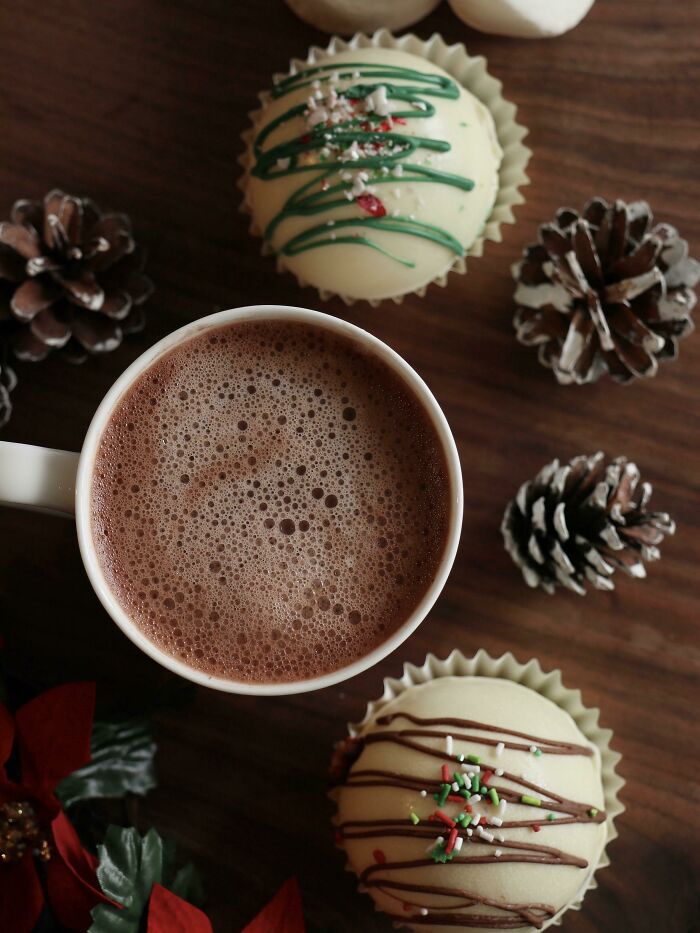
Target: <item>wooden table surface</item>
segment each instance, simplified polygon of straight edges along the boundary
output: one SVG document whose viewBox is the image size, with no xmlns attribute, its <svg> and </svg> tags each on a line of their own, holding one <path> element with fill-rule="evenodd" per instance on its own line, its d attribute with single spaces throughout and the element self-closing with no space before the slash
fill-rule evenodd
<svg viewBox="0 0 700 933">
<path fill-rule="evenodd" d="M 332 843 L 324 786 L 330 744 L 381 690 L 382 677 L 399 674 L 404 661 L 421 662 L 427 652 L 513 651 L 521 661 L 537 655 L 546 669 L 558 667 L 614 732 L 627 784 L 611 865 L 581 911 L 566 916 L 564 933 L 677 933 L 697 929 L 700 821 L 698 565 L 700 561 L 700 335 L 683 341 L 679 363 L 664 365 L 657 379 L 623 388 L 605 381 L 586 388 L 561 387 L 513 337 L 510 265 L 560 204 L 579 206 L 592 195 L 649 199 L 659 218 L 676 225 L 700 254 L 698 115 L 700 108 L 700 6 L 681 0 L 600 0 L 582 26 L 562 39 L 534 42 L 489 37 L 465 28 L 445 5 L 415 29 L 423 38 L 436 31 L 486 57 L 530 132 L 532 185 L 501 245 L 490 244 L 466 275 L 399 305 L 344 307 L 275 274 L 238 212 L 237 161 L 247 113 L 274 71 L 324 37 L 294 18 L 280 0 L 158 0 L 0 2 L 0 213 L 6 217 L 15 197 L 38 197 L 55 185 L 131 214 L 139 240 L 150 248 L 150 273 L 157 284 L 146 331 L 109 356 L 76 370 L 57 361 L 21 367 L 13 417 L 4 439 L 78 450 L 96 404 L 119 373 L 148 346 L 174 328 L 217 309 L 253 303 L 283 303 L 320 308 L 365 327 L 393 346 L 429 382 L 456 435 L 464 471 L 466 507 L 462 544 L 450 580 L 430 617 L 400 649 L 368 673 L 322 693 L 272 700 L 220 695 L 201 688 L 188 706 L 158 716 L 160 787 L 141 805 L 141 822 L 175 838 L 204 874 L 215 933 L 236 933 L 288 875 L 298 873 L 312 930 L 376 933 L 390 928 L 355 887 Z M 549 596 L 528 590 L 502 547 L 499 525 L 505 502 L 545 461 L 600 449 L 634 458 L 655 488 L 654 503 L 677 518 L 678 529 L 644 583 L 620 578 L 616 592 Z M 124 638 L 100 607 L 82 570 L 72 523 L 36 514 L 2 509 L 0 520 L 0 613 L 9 670 L 37 686 L 84 677 L 98 680 L 103 703 L 136 703 L 169 678 Z M 253 785 L 261 770 L 282 778 L 272 802 L 258 798 Z"/>
</svg>

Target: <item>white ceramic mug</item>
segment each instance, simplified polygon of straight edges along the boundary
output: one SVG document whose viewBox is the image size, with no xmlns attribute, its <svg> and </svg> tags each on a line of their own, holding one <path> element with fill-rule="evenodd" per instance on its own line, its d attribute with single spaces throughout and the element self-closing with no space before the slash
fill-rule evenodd
<svg viewBox="0 0 700 933">
<path fill-rule="evenodd" d="M 395 649 L 416 629 L 432 607 L 447 580 L 459 543 L 463 511 L 463 491 L 460 465 L 456 446 L 445 416 L 424 381 L 398 354 L 371 334 L 340 319 L 311 310 L 280 306 L 254 306 L 224 311 L 188 324 L 164 338 L 144 353 L 117 379 L 100 404 L 90 425 L 80 454 L 22 444 L 0 442 L 0 503 L 75 517 L 81 554 L 88 577 L 104 607 L 124 633 L 143 651 L 163 666 L 196 683 L 227 692 L 262 695 L 283 695 L 320 689 L 351 677 L 369 668 Z M 433 583 L 405 622 L 385 641 L 361 658 L 342 668 L 314 678 L 288 683 L 265 683 L 243 682 L 206 675 L 163 651 L 147 637 L 127 615 L 108 586 L 96 556 L 92 535 L 90 506 L 92 477 L 97 448 L 104 429 L 120 400 L 144 371 L 175 346 L 205 331 L 235 322 L 261 319 L 298 321 L 323 328 L 351 339 L 382 360 L 408 384 L 430 417 L 444 452 L 451 486 L 450 515 L 446 546 Z"/>
</svg>

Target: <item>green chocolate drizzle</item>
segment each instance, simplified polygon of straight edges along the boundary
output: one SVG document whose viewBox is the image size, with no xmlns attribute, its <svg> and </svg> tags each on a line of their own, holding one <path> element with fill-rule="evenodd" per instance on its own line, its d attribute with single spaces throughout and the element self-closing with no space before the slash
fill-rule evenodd
<svg viewBox="0 0 700 933">
<path fill-rule="evenodd" d="M 345 62 L 311 67 L 278 82 L 272 92 L 273 99 L 281 98 L 304 87 L 312 87 L 314 81 L 328 81 L 334 71 L 339 81 L 351 79 L 354 83 L 342 90 L 330 83 L 326 92 L 333 88 L 340 99 L 363 101 L 383 86 L 388 100 L 409 105 L 384 117 L 373 112 L 356 114 L 348 112 L 348 118 L 329 126 L 321 122 L 294 138 L 264 150 L 265 143 L 274 131 L 289 121 L 306 115 L 307 103 L 296 104 L 266 125 L 253 142 L 254 166 L 251 174 L 265 181 L 291 175 L 314 173 L 312 180 L 300 184 L 263 232 L 268 243 L 282 222 L 289 217 L 313 217 L 348 205 L 352 182 L 329 180 L 340 172 L 364 170 L 371 174 L 370 186 L 427 183 L 450 185 L 468 193 L 475 186 L 469 178 L 404 161 L 419 149 L 442 153 L 450 151 L 452 146 L 445 140 L 409 135 L 399 130 L 407 121 L 431 118 L 437 110 L 428 98 L 459 99 L 460 89 L 449 77 L 393 65 Z M 432 240 L 461 257 L 466 253 L 463 245 L 444 228 L 406 216 L 373 216 L 361 208 L 361 215 L 316 223 L 287 240 L 277 252 L 290 257 L 318 247 L 340 244 L 360 245 L 376 250 L 408 267 L 414 267 L 414 261 L 391 254 L 370 237 L 376 229 Z M 343 158 L 343 152 L 356 143 L 360 147 L 377 147 L 375 152 L 362 152 L 357 159 Z M 323 154 L 326 148 L 339 148 L 337 159 L 330 159 Z M 306 162 L 309 153 L 319 153 L 318 161 Z M 391 83 L 397 79 L 412 82 L 404 86 Z M 399 165 L 403 173 L 398 176 L 391 173 Z M 319 101 L 319 106 L 326 106 L 326 99 Z M 381 174 L 384 167 L 390 174 Z"/>
</svg>

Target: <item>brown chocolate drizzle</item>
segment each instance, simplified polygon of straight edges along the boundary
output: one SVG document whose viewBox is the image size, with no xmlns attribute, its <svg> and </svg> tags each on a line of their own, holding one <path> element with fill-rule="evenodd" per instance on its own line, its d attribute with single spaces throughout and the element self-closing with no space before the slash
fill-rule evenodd
<svg viewBox="0 0 700 933">
<path fill-rule="evenodd" d="M 369 865 L 359 876 L 366 889 L 374 888 L 403 905 L 403 913 L 389 914 L 392 920 L 417 926 L 433 924 L 466 928 L 519 929 L 530 926 L 540 929 L 559 909 L 551 905 L 534 903 L 523 904 L 494 901 L 472 891 L 456 888 L 392 880 L 391 872 L 428 867 L 442 872 L 455 865 L 516 862 L 588 869 L 588 861 L 554 847 L 505 839 L 491 842 L 475 833 L 471 836 L 460 829 L 464 844 L 460 854 L 439 865 L 430 857 L 394 862 L 384 861 Z M 543 738 L 469 720 L 455 719 L 422 719 L 407 713 L 401 712 L 377 718 L 376 725 L 387 726 L 400 717 L 419 728 L 374 732 L 358 740 L 364 745 L 388 742 L 446 762 L 451 759 L 446 754 L 414 739 L 451 737 L 456 740 L 495 747 L 502 741 L 505 748 L 529 752 L 534 744 L 543 755 L 574 755 L 590 757 L 593 751 L 586 746 Z M 572 801 L 508 771 L 499 776 L 521 788 L 527 796 L 538 796 L 542 807 L 522 802 L 522 794 L 489 781 L 489 788 L 495 788 L 501 800 L 521 806 L 529 806 L 539 814 L 543 811 L 563 814 L 552 821 L 543 818 L 503 821 L 496 831 L 527 827 L 546 829 L 577 823 L 603 823 L 607 815 L 589 804 Z M 401 819 L 345 821 L 338 828 L 342 840 L 408 837 L 419 840 L 435 838 L 439 824 L 422 821 L 418 826 Z M 343 783 L 346 788 L 387 787 L 434 793 L 443 783 L 437 778 L 432 780 L 388 770 L 361 769 L 349 771 Z M 444 897 L 449 902 L 442 906 L 428 905 L 401 897 L 400 891 L 411 897 L 422 894 Z M 475 730 L 505 736 L 500 738 L 444 731 L 444 727 Z M 481 847 L 477 856 L 465 853 L 466 845 L 494 848 L 494 854 L 486 854 Z M 469 913 L 476 905 L 499 910 L 497 914 Z M 495 772 L 498 766 L 480 761 L 481 772 Z"/>
</svg>

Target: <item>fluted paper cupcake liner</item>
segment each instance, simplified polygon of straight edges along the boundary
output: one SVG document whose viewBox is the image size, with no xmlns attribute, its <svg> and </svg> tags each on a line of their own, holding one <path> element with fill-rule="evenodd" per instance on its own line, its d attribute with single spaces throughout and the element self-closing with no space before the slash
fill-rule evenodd
<svg viewBox="0 0 700 933">
<path fill-rule="evenodd" d="M 606 848 L 618 835 L 614 821 L 625 809 L 618 796 L 625 782 L 615 771 L 622 756 L 610 748 L 613 731 L 599 726 L 599 709 L 584 706 L 580 691 L 564 687 L 560 669 L 544 672 L 538 660 L 533 659 L 522 665 L 509 651 L 496 659 L 481 648 L 471 659 L 466 657 L 457 649 L 442 661 L 430 653 L 421 667 L 406 663 L 401 678 L 384 678 L 384 692 L 379 699 L 369 702 L 364 718 L 360 722 L 348 724 L 349 736 L 354 737 L 361 733 L 366 725 L 377 718 L 388 703 L 407 690 L 437 678 L 450 676 L 465 677 L 479 676 L 509 680 L 529 688 L 550 700 L 569 714 L 585 737 L 593 744 L 599 753 L 606 815 L 606 840 L 597 863 L 587 874 L 575 899 L 544 924 L 542 929 L 561 924 L 563 917 L 568 910 L 580 910 L 585 893 L 598 886 L 594 874 L 611 863 Z M 329 795 L 337 803 L 338 790 L 334 789 Z M 352 871 L 350 865 L 346 863 L 346 871 Z"/>
<path fill-rule="evenodd" d="M 396 37 L 384 28 L 369 36 L 359 33 L 348 41 L 334 36 L 326 48 L 312 46 L 305 60 L 296 58 L 290 61 L 289 74 L 294 74 L 326 56 L 353 49 L 374 48 L 396 49 L 422 57 L 440 67 L 485 105 L 492 115 L 498 140 L 503 152 L 499 173 L 499 188 L 491 213 L 482 232 L 471 244 L 465 257 L 456 257 L 446 271 L 418 289 L 389 298 L 399 304 L 408 293 L 423 297 L 430 283 L 445 287 L 450 272 L 464 274 L 467 270 L 467 258 L 482 256 L 486 241 L 502 242 L 501 225 L 515 223 L 513 209 L 525 200 L 519 189 L 530 182 L 526 169 L 532 153 L 522 142 L 529 130 L 516 122 L 517 107 L 502 96 L 502 83 L 487 72 L 487 60 L 482 56 L 470 56 L 462 43 L 448 45 L 437 32 L 425 41 L 412 34 Z M 253 220 L 247 193 L 248 182 L 252 166 L 251 150 L 256 127 L 271 98 L 268 90 L 259 93 L 260 107 L 249 114 L 250 126 L 242 135 L 245 151 L 238 160 L 244 170 L 238 184 L 244 194 L 240 209 L 251 216 L 250 232 L 259 238 L 263 233 Z M 349 305 L 361 300 L 340 293 L 339 298 Z M 290 272 L 281 257 L 277 257 L 278 272 Z M 322 299 L 326 300 L 337 293 L 317 289 Z M 271 251 L 268 244 L 263 243 L 262 254 L 269 255 Z M 312 284 L 295 275 L 300 286 Z M 377 306 L 381 300 L 368 300 L 369 305 Z M 285 78 L 286 74 L 275 74 L 274 80 Z"/>
</svg>

